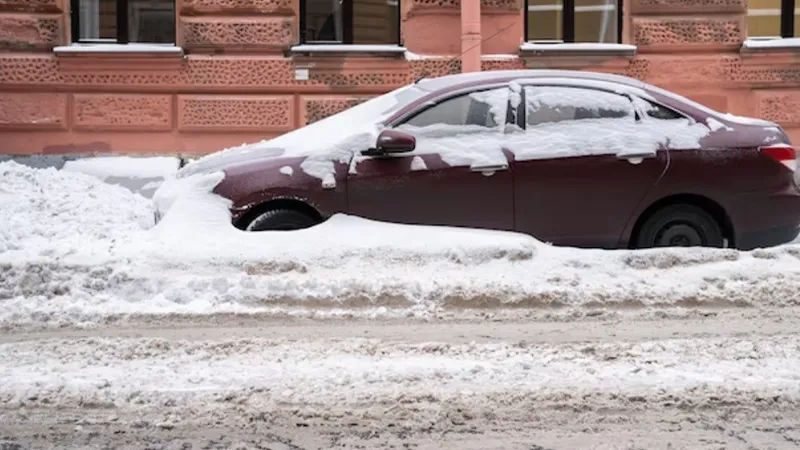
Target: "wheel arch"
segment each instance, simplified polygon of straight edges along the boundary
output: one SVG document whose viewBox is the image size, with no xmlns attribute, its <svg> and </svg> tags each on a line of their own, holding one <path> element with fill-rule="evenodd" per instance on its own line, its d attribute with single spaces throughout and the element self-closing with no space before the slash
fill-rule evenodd
<svg viewBox="0 0 800 450">
<path fill-rule="evenodd" d="M 735 239 L 735 230 L 731 219 L 724 207 L 714 200 L 708 197 L 698 194 L 682 193 L 667 196 L 653 202 L 641 213 L 634 224 L 628 239 L 627 248 L 631 249 L 635 247 L 635 242 L 643 224 L 649 218 L 657 211 L 667 206 L 679 204 L 687 204 L 698 207 L 709 213 L 720 226 L 722 230 L 724 238 L 728 240 L 728 246 L 733 248 L 736 244 Z"/>
<path fill-rule="evenodd" d="M 234 223 L 235 227 L 243 230 L 258 216 L 268 211 L 280 209 L 287 209 L 296 211 L 308 215 L 318 222 L 323 222 L 325 218 L 319 210 L 307 202 L 300 199 L 290 198 L 275 198 L 259 204 L 252 207 Z"/>
</svg>

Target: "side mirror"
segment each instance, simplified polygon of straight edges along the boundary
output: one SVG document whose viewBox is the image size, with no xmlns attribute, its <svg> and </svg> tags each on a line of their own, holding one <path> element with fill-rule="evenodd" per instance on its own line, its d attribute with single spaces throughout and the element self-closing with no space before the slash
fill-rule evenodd
<svg viewBox="0 0 800 450">
<path fill-rule="evenodd" d="M 389 154 L 412 152 L 416 147 L 416 141 L 415 137 L 406 133 L 400 131 L 387 129 L 381 132 L 378 137 L 375 147 L 361 152 L 363 156 L 383 156 Z"/>
</svg>

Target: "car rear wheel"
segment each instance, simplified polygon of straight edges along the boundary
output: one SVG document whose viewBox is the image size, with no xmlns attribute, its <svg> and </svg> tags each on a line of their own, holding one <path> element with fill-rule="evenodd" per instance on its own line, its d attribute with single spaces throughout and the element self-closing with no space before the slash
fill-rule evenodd
<svg viewBox="0 0 800 450">
<path fill-rule="evenodd" d="M 315 219 L 301 212 L 289 209 L 278 209 L 266 211 L 254 218 L 246 227 L 244 231 L 287 231 L 308 228 L 317 224 Z"/>
<path fill-rule="evenodd" d="M 640 229 L 635 242 L 637 248 L 670 247 L 723 247 L 725 242 L 721 227 L 713 217 L 703 209 L 693 205 L 685 204 L 678 204 L 663 207 L 645 220 Z"/>
</svg>

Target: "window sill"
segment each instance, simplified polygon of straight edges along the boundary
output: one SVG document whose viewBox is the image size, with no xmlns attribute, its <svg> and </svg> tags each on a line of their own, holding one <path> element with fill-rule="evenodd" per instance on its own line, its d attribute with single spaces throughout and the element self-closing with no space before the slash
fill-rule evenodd
<svg viewBox="0 0 800 450">
<path fill-rule="evenodd" d="M 390 56 L 403 56 L 407 50 L 405 47 L 397 45 L 374 45 L 352 44 L 302 44 L 291 47 L 290 53 L 298 55 L 312 55 L 316 54 L 335 55 L 367 55 Z"/>
<path fill-rule="evenodd" d="M 635 45 L 620 44 L 586 43 L 547 43 L 527 42 L 520 45 L 519 51 L 524 56 L 546 55 L 549 56 L 561 56 L 580 57 L 584 56 L 593 57 L 601 56 L 606 57 L 634 57 L 637 49 Z"/>
<path fill-rule="evenodd" d="M 743 53 L 758 53 L 781 52 L 800 52 L 800 38 L 784 38 L 777 37 L 773 38 L 747 38 L 742 44 L 740 52 Z"/>
<path fill-rule="evenodd" d="M 174 45 L 160 44 L 73 44 L 68 46 L 55 47 L 53 51 L 58 59 L 61 66 L 65 71 L 74 71 L 87 72 L 116 70 L 123 71 L 173 71 L 179 69 L 184 59 L 184 50 L 180 47 Z"/>
</svg>

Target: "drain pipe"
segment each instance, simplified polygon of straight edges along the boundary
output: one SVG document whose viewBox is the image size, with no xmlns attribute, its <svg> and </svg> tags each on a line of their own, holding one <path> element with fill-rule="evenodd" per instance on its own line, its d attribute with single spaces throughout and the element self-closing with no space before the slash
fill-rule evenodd
<svg viewBox="0 0 800 450">
<path fill-rule="evenodd" d="M 475 72 L 481 70 L 481 56 L 482 52 L 481 45 L 481 9 L 480 0 L 461 0 L 461 50 L 462 72 Z"/>
</svg>

